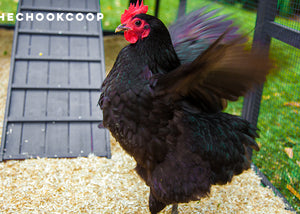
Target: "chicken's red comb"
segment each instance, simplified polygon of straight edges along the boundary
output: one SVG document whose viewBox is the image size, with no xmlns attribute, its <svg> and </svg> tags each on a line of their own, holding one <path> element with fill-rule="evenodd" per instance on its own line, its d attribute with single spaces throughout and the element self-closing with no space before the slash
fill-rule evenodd
<svg viewBox="0 0 300 214">
<path fill-rule="evenodd" d="M 124 23 L 129 19 L 138 14 L 145 13 L 143 14 L 147 13 L 148 9 L 148 7 L 147 5 L 143 5 L 143 0 L 141 0 L 141 2 L 139 5 L 139 0 L 138 0 L 135 6 L 132 2 L 130 5 L 127 11 L 126 9 L 124 12 L 121 16 L 121 21 L 122 25 Z"/>
</svg>

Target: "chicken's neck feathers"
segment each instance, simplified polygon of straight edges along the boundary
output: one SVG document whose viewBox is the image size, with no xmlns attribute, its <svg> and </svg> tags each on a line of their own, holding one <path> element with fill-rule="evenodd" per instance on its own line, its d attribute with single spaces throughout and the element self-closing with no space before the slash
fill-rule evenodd
<svg viewBox="0 0 300 214">
<path fill-rule="evenodd" d="M 154 73 L 166 73 L 171 71 L 175 69 L 180 66 L 180 62 L 172 44 L 171 38 L 170 38 L 169 34 L 160 36 L 159 37 L 158 32 L 152 32 L 148 37 L 138 41 L 137 43 L 130 45 L 136 50 L 138 55 L 143 57 L 145 64 L 149 66 L 150 70 Z"/>
</svg>

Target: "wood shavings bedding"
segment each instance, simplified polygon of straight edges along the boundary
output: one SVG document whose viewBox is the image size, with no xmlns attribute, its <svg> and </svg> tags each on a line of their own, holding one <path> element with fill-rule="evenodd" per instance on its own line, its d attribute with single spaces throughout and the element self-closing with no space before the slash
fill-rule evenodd
<svg viewBox="0 0 300 214">
<path fill-rule="evenodd" d="M 135 164 L 132 158 L 126 154 L 114 140 L 112 140 L 112 159 L 101 158 L 91 155 L 87 158 L 63 159 L 32 159 L 21 161 L 8 161 L 0 164 L 0 212 L 3 213 L 149 213 L 148 208 L 148 199 L 149 189 L 138 177 L 133 169 Z M 260 179 L 251 169 L 239 176 L 236 176 L 230 184 L 223 186 L 214 186 L 211 192 L 211 196 L 200 201 L 179 205 L 179 213 L 293 213 L 284 209 L 284 204 L 280 198 L 274 196 L 273 191 L 260 185 Z M 168 206 L 162 213 L 170 213 L 172 206 Z"/>
<path fill-rule="evenodd" d="M 19 161 L 9 161 L 0 165 L 0 172 L 1 176 L 0 181 L 0 198 L 3 197 L 0 203 L 0 211 L 5 213 L 10 212 L 20 212 L 25 213 L 34 212 L 80 213 L 78 212 L 95 213 L 110 213 L 114 210 L 124 210 L 129 209 L 129 202 L 139 201 L 138 195 L 130 195 L 129 191 L 140 192 L 141 181 L 136 182 L 134 175 L 129 168 L 124 168 L 123 163 L 127 158 L 122 153 L 117 153 L 112 160 L 96 157 L 92 155 L 88 158 L 64 159 L 43 159 Z M 127 186 L 129 190 L 123 189 Z M 145 205 L 148 202 L 144 201 Z"/>
<path fill-rule="evenodd" d="M 21 161 L 8 161 L 0 163 L 0 213 L 105 213 L 149 213 L 148 208 L 148 199 L 149 189 L 138 177 L 134 170 L 135 164 L 132 158 L 125 153 L 116 142 L 112 138 L 112 159 L 101 158 L 91 155 L 87 158 L 61 159 L 32 159 Z M 293 213 L 284 209 L 284 204 L 281 199 L 275 196 L 271 190 L 260 185 L 260 179 L 251 169 L 238 176 L 236 176 L 230 184 L 222 186 L 213 186 L 210 197 L 204 198 L 200 201 L 179 205 L 179 213 L 284 213 Z M 2 126 L 5 106 L 6 93 L 9 70 L 9 57 L 0 57 L 1 68 L 0 73 L 0 123 Z M 171 213 L 171 206 L 168 206 L 162 213 Z M 2 131 L 1 126 L 0 135 Z"/>
</svg>

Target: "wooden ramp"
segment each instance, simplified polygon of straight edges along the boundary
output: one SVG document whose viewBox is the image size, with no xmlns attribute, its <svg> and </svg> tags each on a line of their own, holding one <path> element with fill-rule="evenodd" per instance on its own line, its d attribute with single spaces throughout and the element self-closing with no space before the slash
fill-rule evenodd
<svg viewBox="0 0 300 214">
<path fill-rule="evenodd" d="M 11 159 L 22 159 L 40 157 L 70 157 L 87 156 L 92 153 L 98 156 L 104 156 L 110 158 L 110 149 L 109 132 L 104 129 L 99 129 L 98 125 L 102 120 L 102 113 L 97 105 L 100 86 L 105 77 L 103 42 L 101 23 L 95 19 L 100 10 L 99 0 L 20 0 L 18 11 L 23 14 L 23 21 L 16 22 L 6 109 L 1 147 L 0 161 Z M 69 20 L 73 17 L 73 21 L 66 20 L 67 13 Z M 79 13 L 84 16 L 84 20 L 78 21 L 82 17 Z M 31 12 L 34 18 L 30 20 Z M 94 21 L 87 21 L 92 19 L 94 14 Z M 28 13 L 29 19 L 25 20 Z M 57 13 L 63 13 L 62 17 Z M 48 20 L 54 18 L 53 22 Z M 79 19 L 75 18 L 77 14 Z"/>
</svg>

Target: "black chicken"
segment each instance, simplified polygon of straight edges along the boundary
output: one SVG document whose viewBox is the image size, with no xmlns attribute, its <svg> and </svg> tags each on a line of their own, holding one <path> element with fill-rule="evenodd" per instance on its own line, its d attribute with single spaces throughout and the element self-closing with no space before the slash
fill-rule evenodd
<svg viewBox="0 0 300 214">
<path fill-rule="evenodd" d="M 270 67 L 270 62 L 266 54 L 247 51 L 243 42 L 243 38 L 235 33 L 236 29 L 231 27 L 231 21 L 224 21 L 225 16 L 210 18 L 216 12 L 205 13 L 199 10 L 181 18 L 170 27 L 171 37 L 168 30 L 160 20 L 150 15 L 145 14 L 148 8 L 142 2 L 134 7 L 133 3 L 124 13 L 121 18 L 121 23 L 115 31 L 124 31 L 125 38 L 131 43 L 121 50 L 112 69 L 103 83 L 99 103 L 104 115 L 103 125 L 110 130 L 112 134 L 127 153 L 134 157 L 137 164 L 136 171 L 150 188 L 149 206 L 151 213 L 156 213 L 162 210 L 166 205 L 187 202 L 209 195 L 211 184 L 225 184 L 231 180 L 233 176 L 249 168 L 250 161 L 245 148 L 250 147 L 258 151 L 259 148 L 254 139 L 258 137 L 256 128 L 246 121 L 236 116 L 221 112 L 226 107 L 226 100 L 235 101 L 255 85 L 263 82 Z"/>
</svg>

